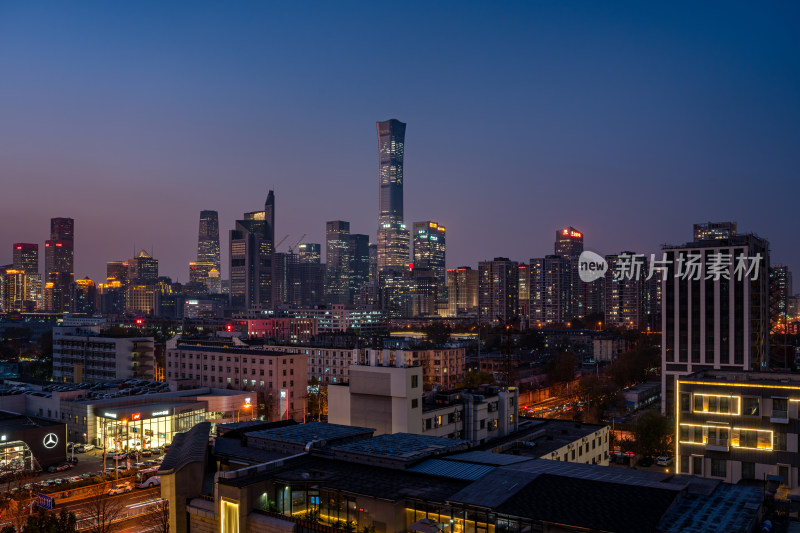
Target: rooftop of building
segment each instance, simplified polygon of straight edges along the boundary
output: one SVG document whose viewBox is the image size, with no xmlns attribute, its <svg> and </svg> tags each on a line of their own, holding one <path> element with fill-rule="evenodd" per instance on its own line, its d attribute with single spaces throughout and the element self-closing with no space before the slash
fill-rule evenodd
<svg viewBox="0 0 800 533">
<path fill-rule="evenodd" d="M 319 422 L 310 422 L 310 423 L 287 426 L 245 433 L 248 438 L 253 437 L 265 440 L 298 444 L 304 444 L 314 441 L 333 441 L 340 439 L 360 436 L 369 437 L 374 433 L 375 429 Z"/>
<path fill-rule="evenodd" d="M 386 459 L 393 463 L 405 466 L 423 458 L 455 451 L 467 449 L 470 441 L 406 433 L 396 433 L 394 434 L 385 434 L 332 447 L 333 457 L 354 460 L 359 459 L 365 463 L 375 462 L 376 458 L 380 463 L 387 464 Z"/>
<path fill-rule="evenodd" d="M 4 432 L 22 430 L 32 428 L 56 426 L 64 426 L 64 423 L 33 416 L 5 411 L 0 411 L 0 431 Z"/>
<path fill-rule="evenodd" d="M 722 248 L 736 246 L 748 246 L 752 244 L 768 247 L 769 245 L 768 241 L 753 233 L 741 234 L 733 235 L 727 238 L 717 238 L 705 239 L 697 241 L 690 241 L 680 245 L 662 244 L 662 250 L 681 249 Z"/>
<path fill-rule="evenodd" d="M 564 420 L 520 417 L 519 429 L 515 432 L 501 438 L 493 440 L 476 448 L 483 451 L 493 450 L 508 451 L 527 457 L 543 457 L 567 445 L 590 435 L 606 427 L 605 425 L 593 424 Z"/>
<path fill-rule="evenodd" d="M 754 372 L 735 370 L 703 370 L 679 378 L 681 383 L 724 385 L 739 387 L 787 387 L 800 390 L 800 374 L 785 372 Z"/>
<path fill-rule="evenodd" d="M 681 498 L 677 505 L 670 509 L 662 519 L 658 530 L 663 533 L 700 533 L 709 531 L 709 524 L 715 524 L 715 531 L 722 531 L 734 533 L 746 533 L 763 499 L 762 489 L 758 487 L 736 485 L 720 484 L 711 495 L 702 495 L 690 493 Z"/>
</svg>

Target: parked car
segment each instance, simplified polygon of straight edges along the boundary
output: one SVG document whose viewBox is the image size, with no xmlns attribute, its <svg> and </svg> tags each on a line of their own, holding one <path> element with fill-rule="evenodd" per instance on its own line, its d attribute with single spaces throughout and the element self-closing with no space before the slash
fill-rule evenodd
<svg viewBox="0 0 800 533">
<path fill-rule="evenodd" d="M 57 472 L 61 472 L 67 470 L 72 467 L 72 465 L 68 463 L 62 463 L 62 464 L 50 466 L 47 471 L 51 473 Z"/>
<path fill-rule="evenodd" d="M 671 465 L 673 461 L 672 457 L 668 456 L 659 456 L 656 461 L 656 465 L 661 466 L 669 466 Z"/>
<path fill-rule="evenodd" d="M 115 485 L 110 488 L 107 492 L 109 496 L 127 493 L 132 491 L 130 485 L 126 484 L 122 484 L 120 485 Z"/>
<path fill-rule="evenodd" d="M 651 457 L 643 457 L 637 462 L 638 466 L 644 467 L 648 467 L 653 465 L 655 460 Z"/>
</svg>

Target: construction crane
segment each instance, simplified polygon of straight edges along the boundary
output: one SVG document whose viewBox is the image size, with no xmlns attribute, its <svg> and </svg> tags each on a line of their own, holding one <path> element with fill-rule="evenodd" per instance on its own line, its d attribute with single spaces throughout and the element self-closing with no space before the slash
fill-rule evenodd
<svg viewBox="0 0 800 533">
<path fill-rule="evenodd" d="M 282 243 L 289 237 L 289 234 L 287 234 L 275 245 L 274 250 L 277 251 L 277 250 Z"/>
<path fill-rule="evenodd" d="M 293 245 L 288 248 L 290 254 L 292 254 L 293 253 L 295 248 L 299 245 L 306 236 L 305 232 Z"/>
</svg>

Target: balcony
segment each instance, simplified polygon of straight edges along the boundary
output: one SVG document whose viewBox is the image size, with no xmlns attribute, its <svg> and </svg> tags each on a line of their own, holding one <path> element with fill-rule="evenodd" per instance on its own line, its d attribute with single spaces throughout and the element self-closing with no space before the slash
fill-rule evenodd
<svg viewBox="0 0 800 533">
<path fill-rule="evenodd" d="M 706 450 L 715 451 L 721 451 L 725 452 L 729 451 L 729 439 L 725 438 L 709 438 L 706 444 Z"/>
</svg>

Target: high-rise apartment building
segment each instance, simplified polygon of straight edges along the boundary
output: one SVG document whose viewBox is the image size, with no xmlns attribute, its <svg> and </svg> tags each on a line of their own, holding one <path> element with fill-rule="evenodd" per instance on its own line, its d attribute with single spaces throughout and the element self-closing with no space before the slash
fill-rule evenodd
<svg viewBox="0 0 800 533">
<path fill-rule="evenodd" d="M 350 222 L 340 221 L 330 221 L 326 223 L 326 279 L 325 286 L 326 298 L 329 304 L 349 305 L 350 301 L 351 266 L 350 255 Z"/>
<path fill-rule="evenodd" d="M 490 261 L 479 262 L 479 323 L 492 325 L 505 324 L 518 316 L 518 263 L 502 257 L 497 257 Z"/>
<path fill-rule="evenodd" d="M 218 212 L 213 210 L 202 210 L 200 215 L 198 241 L 197 258 L 197 263 L 211 263 L 218 272 L 221 272 L 219 228 Z"/>
<path fill-rule="evenodd" d="M 300 306 L 305 308 L 325 304 L 325 279 L 326 265 L 321 262 L 320 244 L 316 243 L 304 243 L 299 245 L 299 275 L 301 282 L 301 294 L 300 298 L 301 302 Z"/>
<path fill-rule="evenodd" d="M 557 231 L 554 247 L 555 255 L 559 256 L 569 262 L 569 294 L 564 319 L 569 320 L 585 317 L 588 307 L 598 307 L 599 302 L 593 302 L 592 298 L 596 298 L 596 291 L 592 291 L 592 285 L 581 282 L 578 271 L 578 260 L 584 249 L 584 237 L 583 233 L 570 226 Z"/>
<path fill-rule="evenodd" d="M 534 258 L 530 259 L 529 314 L 529 322 L 531 326 L 565 325 L 572 320 L 572 281 L 573 263 L 570 258 L 559 255 L 549 255 L 543 258 Z"/>
<path fill-rule="evenodd" d="M 648 308 L 647 283 L 648 262 L 641 254 L 637 255 L 633 252 L 626 251 L 619 254 L 608 255 L 604 256 L 608 266 L 604 282 L 604 301 L 605 305 L 604 320 L 605 327 L 616 327 L 640 331 L 647 328 L 647 312 Z M 627 264 L 640 264 L 638 274 L 620 265 L 625 262 Z M 623 269 L 632 275 L 617 276 Z"/>
<path fill-rule="evenodd" d="M 69 308 L 69 291 L 70 285 L 74 279 L 74 220 L 70 218 L 52 218 L 51 223 L 50 239 L 45 244 L 45 280 L 49 287 L 48 295 L 49 301 L 45 301 L 45 307 L 49 310 L 55 312 L 66 312 Z"/>
<path fill-rule="evenodd" d="M 556 231 L 556 238 L 554 247 L 555 255 L 567 258 L 578 258 L 584 249 L 583 233 L 570 226 L 566 228 Z"/>
<path fill-rule="evenodd" d="M 391 269 L 402 271 L 406 269 L 409 258 L 409 235 L 403 219 L 403 175 L 404 145 L 406 124 L 394 119 L 383 122 L 377 122 L 377 129 L 379 145 L 379 220 L 377 250 L 377 270 Z"/>
<path fill-rule="evenodd" d="M 234 308 L 245 309 L 258 307 L 266 309 L 273 306 L 273 263 L 274 259 L 275 203 L 273 191 L 269 191 L 264 210 L 244 214 L 243 220 L 236 220 L 235 229 L 230 231 L 230 288 L 231 304 Z"/>
<path fill-rule="evenodd" d="M 471 313 L 476 311 L 478 306 L 478 271 L 466 266 L 447 270 L 447 281 L 449 298 L 448 303 L 448 311 L 451 316 L 455 316 L 461 313 Z"/>
<path fill-rule="evenodd" d="M 675 390 L 675 379 L 703 369 L 737 370 L 758 371 L 767 369 L 769 357 L 768 335 L 769 331 L 768 289 L 769 246 L 767 241 L 754 235 L 748 234 L 692 241 L 683 245 L 665 246 L 663 250 L 667 274 L 662 284 L 662 411 L 672 413 Z"/>
</svg>

